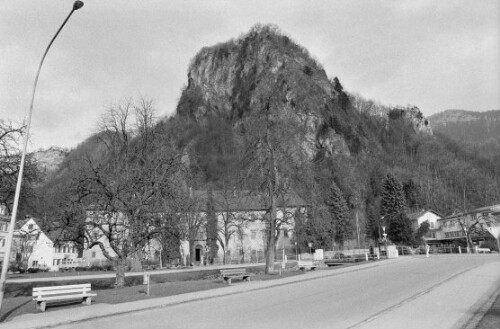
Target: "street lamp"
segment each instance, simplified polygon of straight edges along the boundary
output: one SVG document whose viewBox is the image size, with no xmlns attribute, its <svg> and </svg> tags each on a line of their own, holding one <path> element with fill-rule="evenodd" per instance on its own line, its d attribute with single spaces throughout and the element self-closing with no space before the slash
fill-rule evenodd
<svg viewBox="0 0 500 329">
<path fill-rule="evenodd" d="M 388 257 L 387 250 L 387 233 L 385 232 L 385 228 L 387 227 L 383 226 L 382 225 L 383 235 L 383 239 L 385 247 L 386 257 Z"/>
<path fill-rule="evenodd" d="M 380 232 L 381 225 L 380 225 L 382 220 L 386 217 L 385 216 L 381 216 L 379 220 L 378 221 L 378 234 L 377 243 L 378 247 L 379 255 L 381 254 L 380 242 L 381 234 L 381 230 Z"/>
<path fill-rule="evenodd" d="M 32 91 L 30 107 L 26 123 L 26 130 L 24 138 L 21 160 L 19 170 L 16 187 L 12 212 L 6 244 L 5 254 L 2 266 L 0 281 L 0 311 L 2 305 L 5 288 L 6 277 L 9 264 L 12 241 L 19 200 L 25 161 L 27 145 L 28 144 L 31 121 L 36 88 L 42 65 L 51 46 L 73 13 L 75 11 L 83 7 L 84 3 L 81 1 L 75 1 L 72 9 L 50 42 L 45 51 L 40 62 L 35 78 Z"/>
</svg>

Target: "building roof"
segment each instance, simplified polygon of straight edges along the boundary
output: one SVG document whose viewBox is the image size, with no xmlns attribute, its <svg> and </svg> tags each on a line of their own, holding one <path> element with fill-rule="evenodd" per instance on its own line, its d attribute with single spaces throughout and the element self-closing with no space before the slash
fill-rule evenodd
<svg viewBox="0 0 500 329">
<path fill-rule="evenodd" d="M 20 229 L 32 218 L 25 218 L 21 220 L 16 220 L 15 225 L 15 229 L 19 230 Z M 36 221 L 35 222 L 36 224 Z"/>
<path fill-rule="evenodd" d="M 431 209 L 427 210 L 423 209 L 423 210 L 416 212 L 408 214 L 408 218 L 412 220 L 416 220 L 422 216 L 426 213 L 429 212 L 433 213 L 438 216 L 440 217 L 444 217 L 441 214 Z"/>
<path fill-rule="evenodd" d="M 499 216 L 500 214 L 500 203 L 495 205 L 488 206 L 477 208 L 467 212 L 455 213 L 450 215 L 445 218 L 447 219 L 451 219 L 455 218 L 469 215 L 473 215 L 485 213 L 488 213 L 495 216 Z"/>
<path fill-rule="evenodd" d="M 216 211 L 229 211 L 233 212 L 238 211 L 261 211 L 266 210 L 270 207 L 266 203 L 265 199 L 258 195 L 249 191 L 224 191 L 218 190 L 212 192 L 213 198 L 213 205 Z M 285 208 L 304 207 L 308 204 L 294 192 L 291 192 L 277 199 L 277 208 Z M 199 210 L 203 211 L 207 211 L 207 207 L 209 196 L 208 191 L 202 190 L 197 190 L 192 192 L 192 196 L 191 197 L 197 201 L 199 205 Z"/>
<path fill-rule="evenodd" d="M 495 205 L 477 208 L 469 212 L 468 213 L 468 214 L 485 213 L 492 213 L 496 215 L 499 215 L 500 213 L 500 204 Z"/>
</svg>

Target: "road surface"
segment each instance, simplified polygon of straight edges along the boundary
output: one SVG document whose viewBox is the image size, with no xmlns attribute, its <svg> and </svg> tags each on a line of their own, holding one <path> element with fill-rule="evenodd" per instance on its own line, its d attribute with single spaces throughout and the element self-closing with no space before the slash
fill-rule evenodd
<svg viewBox="0 0 500 329">
<path fill-rule="evenodd" d="M 399 262 L 387 262 L 387 266 L 379 266 L 271 288 L 175 305 L 167 307 L 80 322 L 57 328 L 191 328 L 340 328 L 419 328 L 462 328 L 469 325 L 475 314 L 500 286 L 500 255 L 459 255 L 424 257 L 409 257 Z"/>
</svg>

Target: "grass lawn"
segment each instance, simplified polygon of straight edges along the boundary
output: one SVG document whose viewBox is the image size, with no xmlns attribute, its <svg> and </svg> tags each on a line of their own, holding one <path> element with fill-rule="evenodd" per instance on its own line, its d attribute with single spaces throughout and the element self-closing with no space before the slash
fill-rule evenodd
<svg viewBox="0 0 500 329">
<path fill-rule="evenodd" d="M 112 288 L 116 279 L 99 279 L 79 281 L 71 281 L 71 284 L 85 283 L 91 282 L 93 291 L 97 293 L 97 297 L 93 298 L 92 303 L 96 304 L 100 303 L 113 304 L 158 297 L 164 297 L 198 291 L 221 288 L 227 286 L 219 275 L 220 270 L 205 270 L 199 271 L 172 273 L 152 274 L 150 278 L 150 296 L 146 296 L 146 286 L 142 285 L 142 277 L 126 277 L 126 287 L 119 289 Z M 56 280 L 49 282 L 7 284 L 0 318 L 0 322 L 8 321 L 21 314 L 36 313 L 35 302 L 31 300 L 32 287 L 39 286 L 61 285 L 61 283 Z M 302 271 L 291 269 L 284 271 L 281 276 L 277 274 L 263 274 L 263 267 L 250 267 L 246 271 L 255 273 L 251 280 L 273 280 L 296 275 L 304 275 Z M 79 303 L 58 304 L 48 304 L 46 312 L 58 310 L 63 308 L 84 307 Z M 64 284 L 70 284 L 66 280 Z"/>
</svg>

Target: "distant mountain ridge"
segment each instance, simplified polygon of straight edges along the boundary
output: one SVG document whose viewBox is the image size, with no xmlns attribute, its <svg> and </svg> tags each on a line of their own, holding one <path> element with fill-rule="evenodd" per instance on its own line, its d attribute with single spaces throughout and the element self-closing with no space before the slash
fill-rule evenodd
<svg viewBox="0 0 500 329">
<path fill-rule="evenodd" d="M 494 110 L 482 112 L 469 111 L 465 110 L 448 110 L 431 115 L 429 119 L 434 130 L 458 141 L 480 145 L 487 144 L 491 144 L 500 146 L 500 110 Z"/>
</svg>

